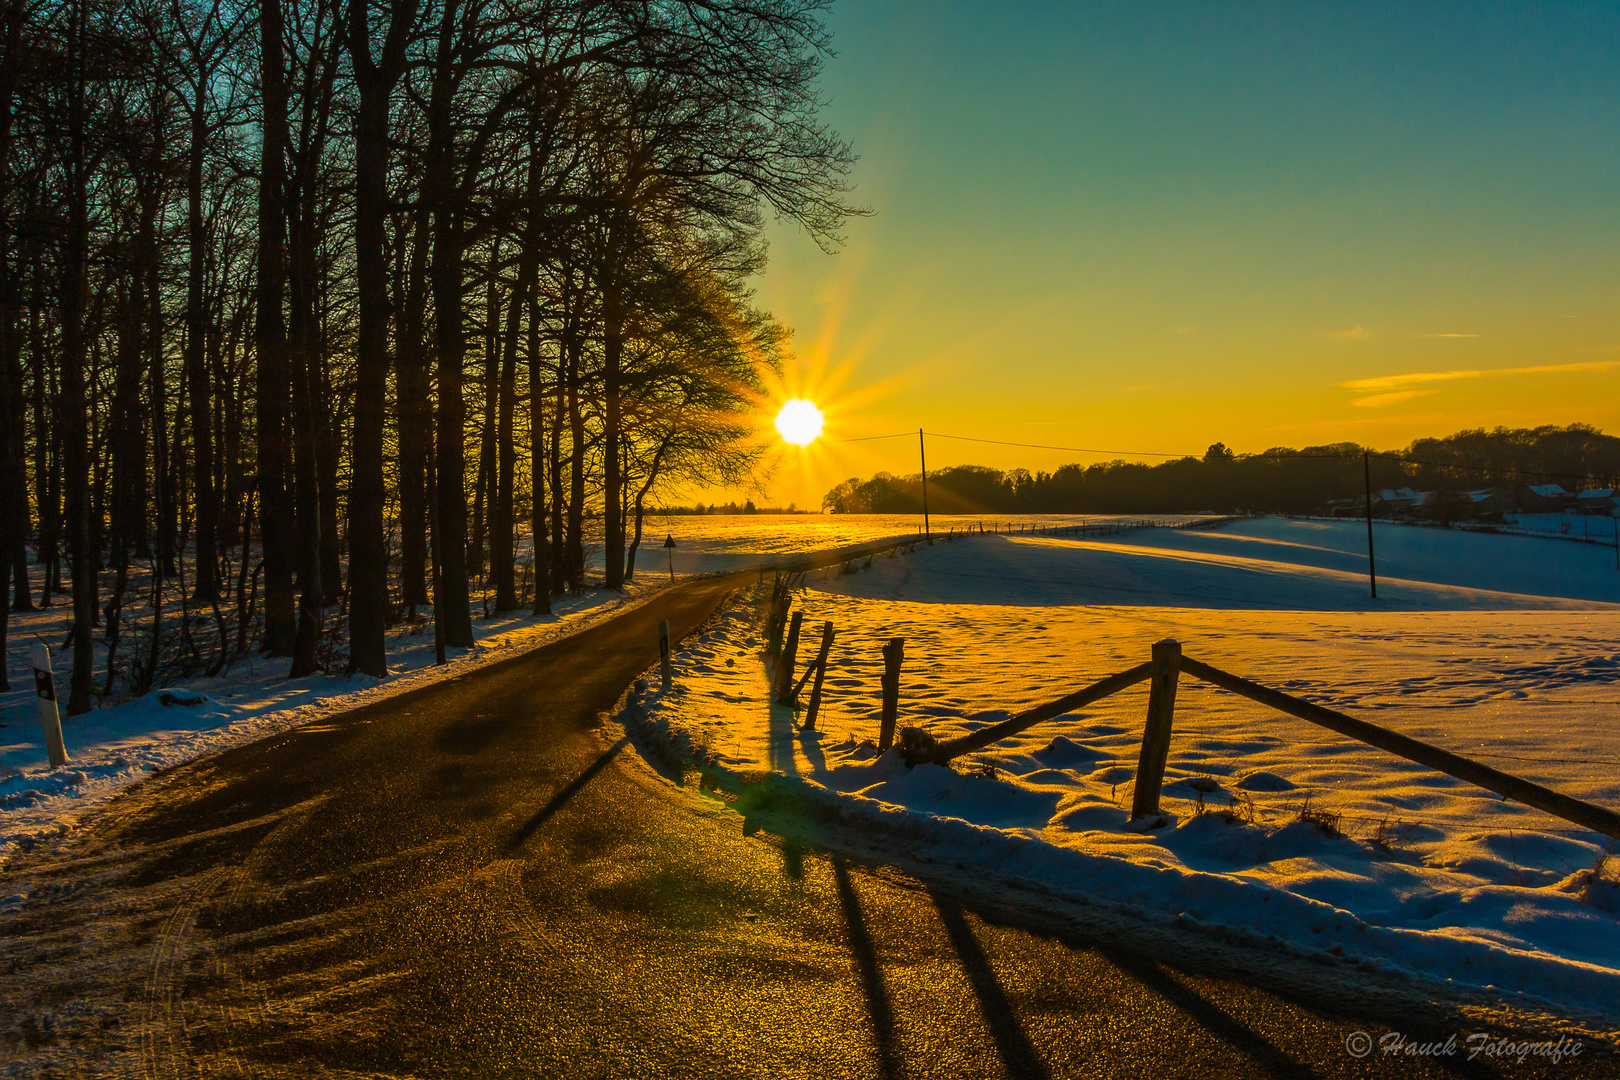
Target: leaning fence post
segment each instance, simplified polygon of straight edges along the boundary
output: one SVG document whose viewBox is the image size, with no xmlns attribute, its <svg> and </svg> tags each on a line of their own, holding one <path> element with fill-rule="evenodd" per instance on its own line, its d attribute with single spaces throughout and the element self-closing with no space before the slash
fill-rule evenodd
<svg viewBox="0 0 1620 1080">
<path fill-rule="evenodd" d="M 1173 714 L 1181 660 L 1181 645 L 1173 639 L 1165 639 L 1154 644 L 1152 648 L 1153 673 L 1151 677 L 1149 701 L 1134 790 L 1131 819 L 1159 813 L 1159 801 L 1172 731 Z"/>
<path fill-rule="evenodd" d="M 823 623 L 822 634 L 822 641 L 818 655 L 815 661 L 816 669 L 809 702 L 802 730 L 814 730 L 816 720 L 818 715 L 823 681 L 829 659 L 830 650 L 834 637 L 833 623 L 829 621 Z"/>
<path fill-rule="evenodd" d="M 894 637 L 883 648 L 885 669 L 882 681 L 882 708 L 879 747 L 880 751 L 888 749 L 893 741 L 898 705 L 899 676 L 903 655 L 904 638 Z"/>
<path fill-rule="evenodd" d="M 662 687 L 665 692 L 670 690 L 672 682 L 670 628 L 668 620 L 662 620 L 659 625 L 659 640 Z"/>
<path fill-rule="evenodd" d="M 791 695 L 797 651 L 803 614 L 802 610 L 795 610 L 792 615 L 786 643 L 776 670 L 776 684 L 774 696 L 778 702 L 788 703 Z"/>
<path fill-rule="evenodd" d="M 67 758 L 56 698 L 52 661 L 48 647 L 40 643 L 33 643 L 31 650 L 31 658 L 39 704 L 40 723 L 43 728 L 49 764 L 54 769 L 66 764 Z"/>
</svg>

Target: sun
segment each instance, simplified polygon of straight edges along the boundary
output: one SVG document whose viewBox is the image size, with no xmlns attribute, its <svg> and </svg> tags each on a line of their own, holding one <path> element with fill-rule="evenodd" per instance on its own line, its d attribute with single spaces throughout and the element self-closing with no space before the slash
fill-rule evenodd
<svg viewBox="0 0 1620 1080">
<path fill-rule="evenodd" d="M 824 423 L 823 413 L 814 402 L 804 398 L 793 398 L 785 402 L 775 418 L 775 427 L 785 441 L 793 445 L 806 446 L 813 442 L 822 434 Z"/>
</svg>

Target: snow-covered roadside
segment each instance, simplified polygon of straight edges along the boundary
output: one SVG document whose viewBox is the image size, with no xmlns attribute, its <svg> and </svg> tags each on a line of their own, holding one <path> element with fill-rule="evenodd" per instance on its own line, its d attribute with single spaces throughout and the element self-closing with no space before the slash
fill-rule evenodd
<svg viewBox="0 0 1620 1080">
<path fill-rule="evenodd" d="M 1203 686 L 1184 680 L 1167 778 L 1165 827 L 1145 830 L 1127 822 L 1145 694 L 1133 691 L 1041 727 L 950 768 L 906 768 L 892 755 L 875 755 L 881 641 L 906 637 L 901 720 L 949 738 L 1145 659 L 1150 641 L 1169 634 L 1201 659 L 1372 719 L 1606 806 L 1619 806 L 1620 612 L 1611 604 L 1613 568 L 1561 563 L 1572 547 L 1544 540 L 1558 566 L 1483 557 L 1474 544 L 1537 542 L 1424 531 L 1431 549 L 1402 552 L 1407 578 L 1382 584 L 1377 604 L 1337 559 L 1350 540 L 1321 523 L 1256 521 L 1216 534 L 1143 533 L 1112 545 L 998 537 L 921 548 L 848 578 L 812 576 L 797 598 L 808 628 L 830 619 L 839 630 L 819 734 L 796 731 L 790 710 L 767 703 L 755 609 L 741 602 L 680 651 L 671 693 L 640 685 L 628 698 L 625 725 L 711 771 L 749 814 L 784 808 L 895 840 L 910 858 L 1012 878 L 1141 919 L 1181 926 L 1222 942 L 1306 956 L 1343 971 L 1384 971 L 1612 1018 L 1620 995 L 1620 892 L 1612 869 L 1593 874 L 1607 843 L 1597 835 Z M 1544 585 L 1553 597 L 1511 590 Z"/>
<path fill-rule="evenodd" d="M 251 657 L 237 663 L 221 678 L 196 680 L 65 720 L 63 727 L 70 763 L 54 771 L 47 766 L 31 684 L 7 695 L 0 732 L 0 868 L 14 854 L 67 831 L 122 790 L 152 773 L 412 690 L 527 652 L 644 602 L 669 584 L 650 575 L 619 593 L 599 589 L 553 600 L 553 614 L 538 619 L 522 614 L 474 619 L 475 648 L 447 650 L 447 664 L 434 667 L 432 616 L 389 632 L 389 678 L 336 674 L 284 679 L 287 660 Z"/>
</svg>

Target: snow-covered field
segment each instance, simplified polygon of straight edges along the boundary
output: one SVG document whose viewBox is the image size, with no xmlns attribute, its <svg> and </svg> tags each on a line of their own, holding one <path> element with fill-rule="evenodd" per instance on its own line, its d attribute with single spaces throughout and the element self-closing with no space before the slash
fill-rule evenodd
<svg viewBox="0 0 1620 1080">
<path fill-rule="evenodd" d="M 1377 527 L 1379 599 L 1368 597 L 1363 524 L 1262 518 L 1207 531 L 1148 530 L 1098 542 L 992 535 L 921 547 L 846 575 L 813 573 L 794 599 L 806 622 L 800 664 L 811 654 L 823 619 L 838 629 L 818 732 L 798 732 L 788 707 L 768 704 L 756 600 L 744 600 L 678 654 L 676 688 L 633 693 L 626 723 L 692 752 L 742 791 L 739 807 L 816 806 L 857 827 L 901 834 L 914 857 L 1005 874 L 1240 943 L 1302 951 L 1334 963 L 1401 971 L 1612 1016 L 1620 996 L 1620 854 L 1603 866 L 1607 838 L 1183 676 L 1159 828 L 1127 821 L 1147 691 L 1143 685 L 940 769 L 876 755 L 882 642 L 905 638 L 900 721 L 948 739 L 1146 660 L 1153 640 L 1176 637 L 1188 656 L 1373 721 L 1605 807 L 1620 807 L 1620 580 L 1612 550 L 1551 540 L 1393 525 Z"/>
<path fill-rule="evenodd" d="M 804 515 L 668 516 L 649 519 L 636 565 L 651 574 L 667 573 L 672 558 L 675 575 L 722 571 L 763 565 L 780 556 L 828 549 L 919 533 L 923 527 L 920 515 Z M 1138 519 L 1127 515 L 1012 515 L 1005 518 L 981 516 L 933 515 L 929 524 L 935 536 L 982 528 L 988 530 L 1011 526 L 1018 529 L 1060 528 L 1086 524 L 1103 525 Z M 1143 515 L 1151 520 L 1170 523 L 1188 520 L 1196 515 Z M 665 536 L 676 541 L 676 548 L 667 555 L 663 545 Z"/>
</svg>

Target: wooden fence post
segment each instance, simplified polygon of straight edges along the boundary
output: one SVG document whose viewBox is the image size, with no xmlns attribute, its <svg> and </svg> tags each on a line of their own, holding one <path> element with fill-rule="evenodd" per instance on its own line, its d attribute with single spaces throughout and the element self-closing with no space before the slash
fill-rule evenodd
<svg viewBox="0 0 1620 1080">
<path fill-rule="evenodd" d="M 659 640 L 662 687 L 665 692 L 671 689 L 672 677 L 670 630 L 669 622 L 665 620 L 659 623 Z"/>
<path fill-rule="evenodd" d="M 903 658 L 903 637 L 894 637 L 883 648 L 885 669 L 882 681 L 882 708 L 879 747 L 880 751 L 888 749 L 892 745 L 898 705 L 899 675 Z"/>
<path fill-rule="evenodd" d="M 802 610 L 794 610 L 792 615 L 786 643 L 776 670 L 776 684 L 774 696 L 779 703 L 790 703 L 796 657 L 803 614 Z"/>
<path fill-rule="evenodd" d="M 1174 706 L 1181 663 L 1181 647 L 1177 641 L 1165 638 L 1152 646 L 1153 673 L 1151 677 L 1149 701 L 1135 782 L 1131 820 L 1159 813 L 1159 801 L 1172 731 Z"/>
<path fill-rule="evenodd" d="M 792 598 L 784 591 L 773 591 L 771 607 L 767 620 L 767 635 L 766 654 L 774 661 L 780 654 L 783 633 L 787 619 L 788 609 Z"/>
<path fill-rule="evenodd" d="M 52 661 L 48 647 L 40 643 L 33 643 L 31 650 L 31 659 L 38 698 L 40 721 L 43 729 L 49 764 L 54 769 L 66 764 L 67 758 L 56 697 Z"/>
<path fill-rule="evenodd" d="M 815 663 L 816 669 L 809 702 L 802 730 L 814 730 L 820 704 L 823 680 L 825 675 L 834 634 L 833 624 L 829 621 L 823 623 L 822 634 L 822 642 Z"/>
</svg>

